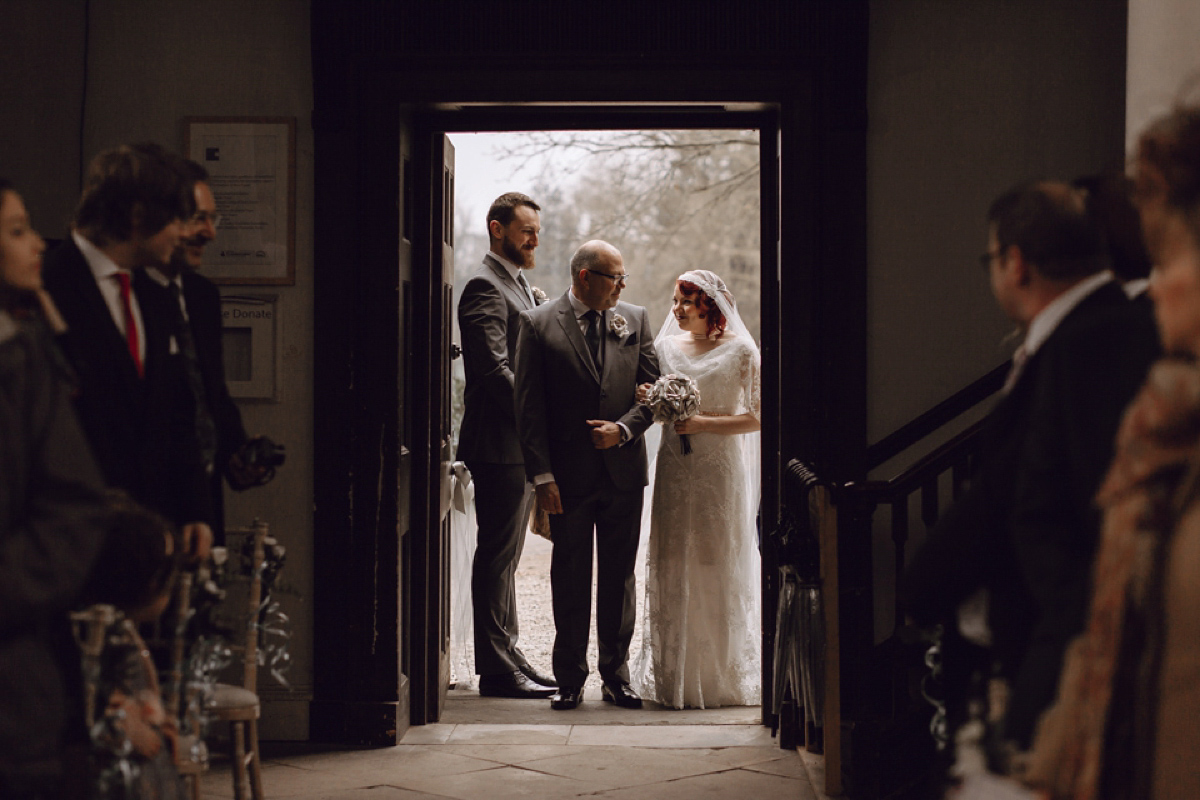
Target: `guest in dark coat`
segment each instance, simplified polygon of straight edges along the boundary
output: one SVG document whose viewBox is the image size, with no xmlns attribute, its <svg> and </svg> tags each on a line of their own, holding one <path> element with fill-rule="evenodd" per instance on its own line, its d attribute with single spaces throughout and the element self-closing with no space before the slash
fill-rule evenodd
<svg viewBox="0 0 1200 800">
<path fill-rule="evenodd" d="M 147 275 L 171 294 L 175 302 L 176 323 L 191 341 L 182 340 L 178 355 L 181 368 L 188 379 L 195 408 L 197 437 L 208 480 L 213 510 L 214 542 L 224 544 L 224 515 L 223 480 L 239 491 L 258 484 L 267 470 L 262 466 L 247 466 L 241 454 L 249 442 L 240 413 L 227 388 L 222 347 L 221 297 L 218 288 L 198 271 L 202 266 L 206 246 L 216 238 L 220 217 L 207 172 L 200 164 L 184 160 L 182 165 L 193 182 L 195 210 L 179 247 L 167 264 L 147 267 Z"/>
<path fill-rule="evenodd" d="M 1103 244 L 1079 194 L 1064 184 L 1042 183 L 1017 188 L 1000 197 L 991 207 L 988 251 L 985 260 L 998 304 L 1024 333 L 1004 394 L 990 418 L 990 445 L 966 495 L 946 514 L 911 562 L 906 580 L 909 611 L 918 623 L 956 625 L 959 606 L 979 589 L 989 590 L 988 619 L 994 657 L 1010 691 L 998 739 L 1012 744 L 1001 749 L 1027 749 L 1036 717 L 1052 701 L 1065 645 L 1082 627 L 1088 599 L 1088 572 L 1096 546 L 1099 518 L 1093 499 L 1111 455 L 1119 418 L 1159 351 L 1156 333 L 1148 317 L 1136 309 L 1106 267 Z"/>
<path fill-rule="evenodd" d="M 31 227 L 20 197 L 0 180 L 0 796 L 8 800 L 31 798 L 71 798 L 83 789 L 66 783 L 63 776 L 83 773 L 68 766 L 70 745 L 84 743 L 79 654 L 71 635 L 67 613 L 86 580 L 101 543 L 100 518 L 102 510 L 101 480 L 70 404 L 71 380 L 40 311 L 42 240 Z"/>
<path fill-rule="evenodd" d="M 196 435 L 194 402 L 175 354 L 180 342 L 170 295 L 139 268 L 169 262 L 195 209 L 191 182 L 179 165 L 179 159 L 155 145 L 121 146 L 98 155 L 90 166 L 69 238 L 46 257 L 45 284 L 68 325 L 59 341 L 80 382 L 75 407 L 106 482 L 180 526 L 189 551 L 201 556 L 211 544 L 211 500 Z"/>
</svg>

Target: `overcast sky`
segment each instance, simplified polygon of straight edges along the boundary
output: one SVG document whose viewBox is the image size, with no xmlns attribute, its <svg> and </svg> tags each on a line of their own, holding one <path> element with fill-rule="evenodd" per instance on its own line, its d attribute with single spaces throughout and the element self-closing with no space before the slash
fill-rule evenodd
<svg viewBox="0 0 1200 800">
<path fill-rule="evenodd" d="M 449 137 L 455 149 L 455 205 L 468 221 L 477 222 L 479 232 L 483 232 L 487 210 L 494 199 L 505 192 L 516 191 L 533 195 L 532 185 L 544 166 L 552 160 L 576 161 L 580 154 L 548 155 L 515 169 L 512 163 L 501 162 L 494 153 L 498 146 L 518 142 L 528 134 L 520 133 L 450 133 Z"/>
</svg>

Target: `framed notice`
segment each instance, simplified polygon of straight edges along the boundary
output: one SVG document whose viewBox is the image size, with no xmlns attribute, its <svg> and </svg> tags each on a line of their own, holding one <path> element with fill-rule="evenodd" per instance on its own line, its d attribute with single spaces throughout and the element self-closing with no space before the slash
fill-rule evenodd
<svg viewBox="0 0 1200 800">
<path fill-rule="evenodd" d="M 216 239 L 206 247 L 203 271 L 216 284 L 273 285 L 294 285 L 295 277 L 295 117 L 186 117 L 185 121 L 185 153 L 209 172 L 209 181 L 221 219 Z"/>
</svg>

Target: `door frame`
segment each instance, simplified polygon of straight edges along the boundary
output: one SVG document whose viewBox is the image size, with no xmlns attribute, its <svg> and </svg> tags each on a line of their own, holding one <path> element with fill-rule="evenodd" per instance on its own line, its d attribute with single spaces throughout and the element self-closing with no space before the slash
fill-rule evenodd
<svg viewBox="0 0 1200 800">
<path fill-rule="evenodd" d="M 764 401 L 782 412 L 765 420 L 763 458 L 777 468 L 785 458 L 800 457 L 825 468 L 831 479 L 853 479 L 865 444 L 866 328 L 865 181 L 866 149 L 865 82 L 860 75 L 817 70 L 812 63 L 721 70 L 709 64 L 641 63 L 635 68 L 613 69 L 611 64 L 524 64 L 501 75 L 485 60 L 367 56 L 347 76 L 346 91 L 314 114 L 317 161 L 316 258 L 317 556 L 314 571 L 315 652 L 341 643 L 345 617 L 336 592 L 349 580 L 338 573 L 340 544 L 346 539 L 361 559 L 369 546 L 353 539 L 364 514 L 374 513 L 374 537 L 403 537 L 398 523 L 409 500 L 387 453 L 364 459 L 369 471 L 336 450 L 348 438 L 358 454 L 392 450 L 390 437 L 378 438 L 374 416 L 384 412 L 361 400 L 356 378 L 377 370 L 398 381 L 395 336 L 371 339 L 373 316 L 396 317 L 394 293 L 348 289 L 337 267 L 363 253 L 376 255 L 353 263 L 372 274 L 394 274 L 386 254 L 395 248 L 395 225 L 370 223 L 369 206 L 395 207 L 395 171 L 391 193 L 363 190 L 363 181 L 381 188 L 378 157 L 397 139 L 400 115 L 411 112 L 414 123 L 413 175 L 431 175 L 427 144 L 435 133 L 464 129 L 498 129 L 726 127 L 733 113 L 759 113 L 777 127 L 775 165 L 763 164 L 764 184 L 773 180 L 778 206 L 772 230 L 763 230 Z M 435 721 L 428 691 L 406 691 L 410 677 L 398 665 L 435 674 L 427 655 L 419 666 L 406 642 L 417 632 L 407 620 L 428 617 L 428 610 L 410 606 L 384 623 L 397 626 L 399 659 L 379 650 L 380 639 L 350 641 L 362 666 L 355 670 L 314 659 L 313 738 L 379 742 L 398 739 L 406 725 Z M 441 312 L 431 293 L 442 277 L 431 260 L 430 189 L 416 180 L 412 286 L 414 362 L 423 363 L 440 337 Z M 433 453 L 428 438 L 412 451 L 411 538 L 429 535 Z M 377 581 L 401 583 L 401 596 L 418 597 L 414 579 L 436 566 L 428 563 L 403 576 L 400 560 L 375 564 Z M 764 528 L 771 528 L 778 516 L 778 473 L 764 476 Z M 433 402 L 414 397 L 413 434 L 431 430 Z M 379 681 L 364 687 L 344 684 L 379 662 Z M 764 568 L 764 612 L 769 624 L 772 569 Z M 375 613 L 378 599 L 359 599 L 351 612 Z M 783 298 L 787 299 L 789 329 L 774 328 Z M 379 500 L 362 509 L 345 496 Z M 368 413 L 345 419 L 347 408 Z M 764 704 L 768 708 L 770 680 L 765 680 Z"/>
<path fill-rule="evenodd" d="M 650 105 L 633 108 L 600 103 L 588 105 L 546 105 L 534 107 L 493 106 L 427 110 L 418 114 L 416 139 L 428 145 L 430 170 L 423 173 L 432 188 L 428 210 L 432 234 L 413 259 L 426 270 L 430 291 L 445 281 L 437 220 L 442 197 L 436 190 L 441 181 L 440 162 L 435 165 L 437 148 L 445 134 L 529 131 L 691 129 L 757 130 L 760 135 L 760 225 L 763 380 L 762 515 L 765 520 L 778 519 L 781 463 L 770 455 L 779 453 L 779 375 L 778 208 L 778 109 L 768 106 L 754 110 L 715 110 L 709 105 Z M 412 722 L 436 722 L 443 697 L 433 682 L 446 674 L 445 651 L 434 645 L 441 623 L 437 616 L 445 606 L 442 596 L 429 592 L 420 594 L 424 606 L 412 608 L 411 651 L 423 655 L 425 663 L 412 665 Z M 766 548 L 762 568 L 762 675 L 764 724 L 772 724 L 773 653 L 777 583 L 771 548 Z M 431 539 L 436 533 L 436 469 L 440 469 L 436 452 L 431 448 L 426 481 L 414 482 L 413 492 L 429 491 L 429 510 L 420 516 Z M 452 325 L 454 321 L 431 306 L 431 325 Z M 431 581 L 444 574 L 444 564 L 430 566 L 424 571 Z M 444 402 L 432 392 L 424 401 L 431 412 Z M 443 548 L 427 547 L 421 552 L 449 559 Z M 441 384 L 440 373 L 429 373 L 431 391 Z M 430 415 L 428 424 L 431 431 L 440 423 Z M 431 328 L 431 350 L 437 350 L 437 340 Z M 414 531 L 422 529 L 414 516 Z"/>
</svg>

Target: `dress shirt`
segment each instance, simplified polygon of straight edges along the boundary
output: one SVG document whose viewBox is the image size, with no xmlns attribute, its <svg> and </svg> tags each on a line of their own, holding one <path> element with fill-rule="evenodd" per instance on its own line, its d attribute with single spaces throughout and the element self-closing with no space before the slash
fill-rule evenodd
<svg viewBox="0 0 1200 800">
<path fill-rule="evenodd" d="M 1135 299 L 1147 292 L 1150 282 L 1150 278 L 1140 278 L 1127 281 L 1122 285 L 1127 295 L 1130 299 Z"/>
<path fill-rule="evenodd" d="M 1077 283 L 1050 303 L 1037 314 L 1030 323 L 1023 345 L 1027 357 L 1033 356 L 1044 342 L 1049 338 L 1060 323 L 1076 306 L 1097 289 L 1114 279 L 1113 272 L 1106 270 Z"/>
<path fill-rule="evenodd" d="M 174 283 L 179 289 L 178 296 L 178 300 L 184 320 L 190 322 L 190 318 L 188 314 L 186 300 L 183 291 L 182 279 L 181 274 L 177 274 L 174 278 L 169 278 L 156 268 L 146 268 L 145 272 L 150 278 L 160 285 L 170 290 L 170 284 Z"/>
<path fill-rule="evenodd" d="M 537 305 L 531 290 L 523 287 L 520 278 L 523 269 L 495 252 L 489 251 L 489 255 L 496 260 L 522 289 L 533 306 Z M 524 286 L 528 286 L 527 280 Z"/>
<path fill-rule="evenodd" d="M 123 338 L 127 338 L 120 285 L 115 277 L 118 272 L 130 273 L 122 269 L 90 241 L 73 230 L 71 236 L 89 266 L 115 325 Z M 131 310 L 137 332 L 140 362 L 144 365 L 146 356 L 145 328 L 141 311 L 130 274 L 130 300 Z"/>
<path fill-rule="evenodd" d="M 571 305 L 581 332 L 586 337 L 588 326 L 588 321 L 585 316 L 591 309 L 587 306 L 575 295 L 573 290 L 569 290 L 568 295 Z M 600 332 L 602 337 L 604 334 L 604 330 L 607 320 L 606 312 L 598 311 L 600 315 L 599 325 L 601 326 Z"/>
</svg>

